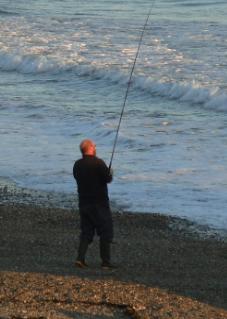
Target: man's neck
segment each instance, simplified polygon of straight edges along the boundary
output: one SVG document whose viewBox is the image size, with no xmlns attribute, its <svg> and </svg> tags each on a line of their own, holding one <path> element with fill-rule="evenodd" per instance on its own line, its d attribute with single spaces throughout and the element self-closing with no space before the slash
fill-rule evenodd
<svg viewBox="0 0 227 319">
<path fill-rule="evenodd" d="M 92 152 L 88 152 L 84 154 L 82 155 L 84 156 L 94 156 L 96 155 Z"/>
</svg>

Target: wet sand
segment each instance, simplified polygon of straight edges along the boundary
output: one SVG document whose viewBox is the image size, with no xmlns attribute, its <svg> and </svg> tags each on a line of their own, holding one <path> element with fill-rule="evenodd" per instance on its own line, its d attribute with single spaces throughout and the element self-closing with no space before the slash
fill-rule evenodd
<svg viewBox="0 0 227 319">
<path fill-rule="evenodd" d="M 210 318 L 214 319 L 227 318 L 227 240 L 206 228 L 200 227 L 186 220 L 157 214 L 144 214 L 114 213 L 115 239 L 112 249 L 113 261 L 119 265 L 116 271 L 101 271 L 97 237 L 89 249 L 87 259 L 90 268 L 83 270 L 74 267 L 79 233 L 79 219 L 78 212 L 74 209 L 45 208 L 32 205 L 6 204 L 0 204 L 0 318 L 137 318 L 156 318 L 160 319 L 175 318 Z"/>
</svg>

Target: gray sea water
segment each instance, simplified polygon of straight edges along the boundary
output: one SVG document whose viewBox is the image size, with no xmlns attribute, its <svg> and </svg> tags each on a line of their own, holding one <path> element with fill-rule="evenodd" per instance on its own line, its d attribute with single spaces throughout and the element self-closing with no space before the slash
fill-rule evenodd
<svg viewBox="0 0 227 319">
<path fill-rule="evenodd" d="M 227 1 L 201 0 L 172 0 L 146 1 L 136 0 L 124 1 L 110 0 L 84 1 L 70 0 L 58 1 L 34 0 L 26 1 L 0 0 L 0 176 L 11 179 L 21 186 L 39 190 L 68 193 L 76 193 L 76 186 L 72 176 L 72 165 L 80 155 L 78 145 L 83 138 L 90 137 L 96 141 L 98 155 L 109 163 L 116 129 L 130 72 L 137 48 L 138 41 L 148 12 L 152 6 L 151 15 L 144 36 L 124 114 L 113 164 L 115 178 L 109 189 L 111 200 L 124 209 L 143 212 L 157 212 L 185 217 L 197 222 L 227 229 L 227 81 Z"/>
</svg>

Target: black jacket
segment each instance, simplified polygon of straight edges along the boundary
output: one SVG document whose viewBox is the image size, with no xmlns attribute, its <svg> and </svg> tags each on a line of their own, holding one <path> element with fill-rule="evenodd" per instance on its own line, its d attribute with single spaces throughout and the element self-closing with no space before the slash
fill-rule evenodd
<svg viewBox="0 0 227 319">
<path fill-rule="evenodd" d="M 75 162 L 73 169 L 73 175 L 76 180 L 78 189 L 79 201 L 79 205 L 84 205 L 104 202 L 108 202 L 109 198 L 108 197 L 108 192 L 107 183 L 110 183 L 112 180 L 112 176 L 109 171 L 109 170 L 104 161 L 100 159 L 95 156 L 90 155 L 86 155 L 80 159 Z"/>
</svg>

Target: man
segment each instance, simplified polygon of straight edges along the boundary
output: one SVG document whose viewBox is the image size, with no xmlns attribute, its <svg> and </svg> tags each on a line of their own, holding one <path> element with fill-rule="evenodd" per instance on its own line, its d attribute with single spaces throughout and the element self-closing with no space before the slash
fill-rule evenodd
<svg viewBox="0 0 227 319">
<path fill-rule="evenodd" d="M 76 161 L 73 168 L 73 174 L 75 179 L 76 179 L 78 191 L 81 230 L 80 239 L 76 264 L 77 267 L 84 268 L 87 266 L 85 259 L 88 246 L 91 243 L 96 232 L 100 239 L 100 256 L 102 261 L 101 265 L 103 269 L 108 269 L 113 267 L 110 261 L 110 245 L 113 239 L 113 226 L 111 210 L 110 211 L 107 183 L 112 182 L 112 172 L 110 172 L 104 161 L 96 157 L 96 146 L 92 140 L 86 139 L 81 142 L 80 147 L 82 158 Z"/>
</svg>

